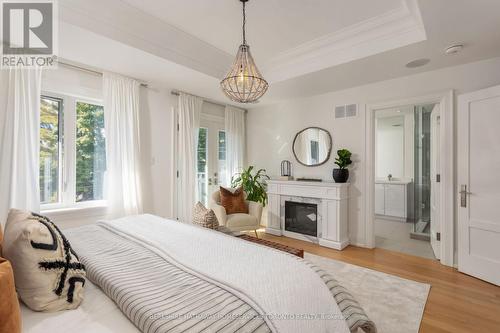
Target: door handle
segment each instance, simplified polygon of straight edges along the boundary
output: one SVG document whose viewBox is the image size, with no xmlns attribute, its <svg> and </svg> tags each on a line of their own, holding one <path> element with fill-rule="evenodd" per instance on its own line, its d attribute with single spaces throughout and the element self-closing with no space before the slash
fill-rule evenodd
<svg viewBox="0 0 500 333">
<path fill-rule="evenodd" d="M 467 207 L 467 195 L 473 194 L 472 193 L 467 191 L 467 185 L 461 185 L 460 198 L 461 203 L 461 207 Z"/>
</svg>

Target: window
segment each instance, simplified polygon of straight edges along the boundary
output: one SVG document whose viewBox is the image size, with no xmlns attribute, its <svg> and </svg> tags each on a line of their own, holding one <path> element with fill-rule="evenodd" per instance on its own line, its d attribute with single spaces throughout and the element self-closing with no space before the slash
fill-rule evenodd
<svg viewBox="0 0 500 333">
<path fill-rule="evenodd" d="M 104 174 L 106 170 L 105 140 L 104 131 L 104 111 L 102 106 L 83 102 L 77 102 L 76 107 L 76 202 L 95 200 L 101 200 L 104 198 L 103 194 Z"/>
<path fill-rule="evenodd" d="M 201 127 L 198 132 L 198 138 L 197 161 L 197 175 L 198 193 L 199 201 L 203 203 L 207 204 L 207 185 L 208 187 L 207 178 L 207 147 L 207 143 L 208 129 Z"/>
<path fill-rule="evenodd" d="M 197 192 L 198 200 L 206 205 L 211 195 L 219 189 L 219 186 L 225 186 L 226 178 L 226 167 L 225 163 L 226 159 L 226 134 L 224 130 L 224 118 L 218 118 L 202 114 L 198 134 L 197 159 Z"/>
<path fill-rule="evenodd" d="M 219 184 L 228 186 L 231 184 L 225 184 L 226 180 L 226 173 L 227 175 L 226 168 L 226 135 L 225 131 L 219 130 L 218 133 L 218 166 Z"/>
<path fill-rule="evenodd" d="M 62 108 L 62 100 L 60 99 L 43 96 L 41 99 L 40 122 L 40 172 L 39 176 L 40 184 L 40 200 L 42 204 L 55 203 L 59 201 L 60 176 L 61 135 L 60 137 L 60 119 Z"/>
<path fill-rule="evenodd" d="M 53 209 L 87 205 L 101 204 L 104 199 L 104 183 L 106 167 L 104 116 L 104 110 L 101 103 L 65 95 L 51 94 L 45 94 L 41 99 L 40 146 L 40 198 L 43 209 Z"/>
</svg>

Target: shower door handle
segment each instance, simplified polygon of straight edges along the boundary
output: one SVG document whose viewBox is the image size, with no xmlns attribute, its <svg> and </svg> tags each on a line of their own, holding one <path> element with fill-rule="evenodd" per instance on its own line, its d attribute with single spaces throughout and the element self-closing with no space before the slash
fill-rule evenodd
<svg viewBox="0 0 500 333">
<path fill-rule="evenodd" d="M 467 207 L 467 195 L 469 195 L 472 193 L 467 191 L 467 185 L 461 185 L 460 198 L 461 203 L 461 207 Z"/>
</svg>

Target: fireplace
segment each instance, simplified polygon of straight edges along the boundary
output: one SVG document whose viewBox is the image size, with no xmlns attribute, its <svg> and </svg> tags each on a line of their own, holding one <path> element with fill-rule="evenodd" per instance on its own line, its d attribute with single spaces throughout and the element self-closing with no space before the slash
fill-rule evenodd
<svg viewBox="0 0 500 333">
<path fill-rule="evenodd" d="M 317 204 L 300 202 L 289 201 L 285 201 L 285 230 L 290 232 L 299 233 L 305 235 L 317 237 Z"/>
</svg>

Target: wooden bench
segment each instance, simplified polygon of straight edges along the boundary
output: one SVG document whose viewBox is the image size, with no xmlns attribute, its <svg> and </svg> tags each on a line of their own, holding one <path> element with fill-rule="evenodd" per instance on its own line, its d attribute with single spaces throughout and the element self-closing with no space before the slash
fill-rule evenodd
<svg viewBox="0 0 500 333">
<path fill-rule="evenodd" d="M 304 250 L 291 247 L 267 240 L 261 239 L 247 235 L 248 234 L 242 234 L 237 236 L 235 236 L 241 239 L 272 248 L 285 252 L 289 253 L 296 256 L 303 258 L 304 256 Z"/>
</svg>

